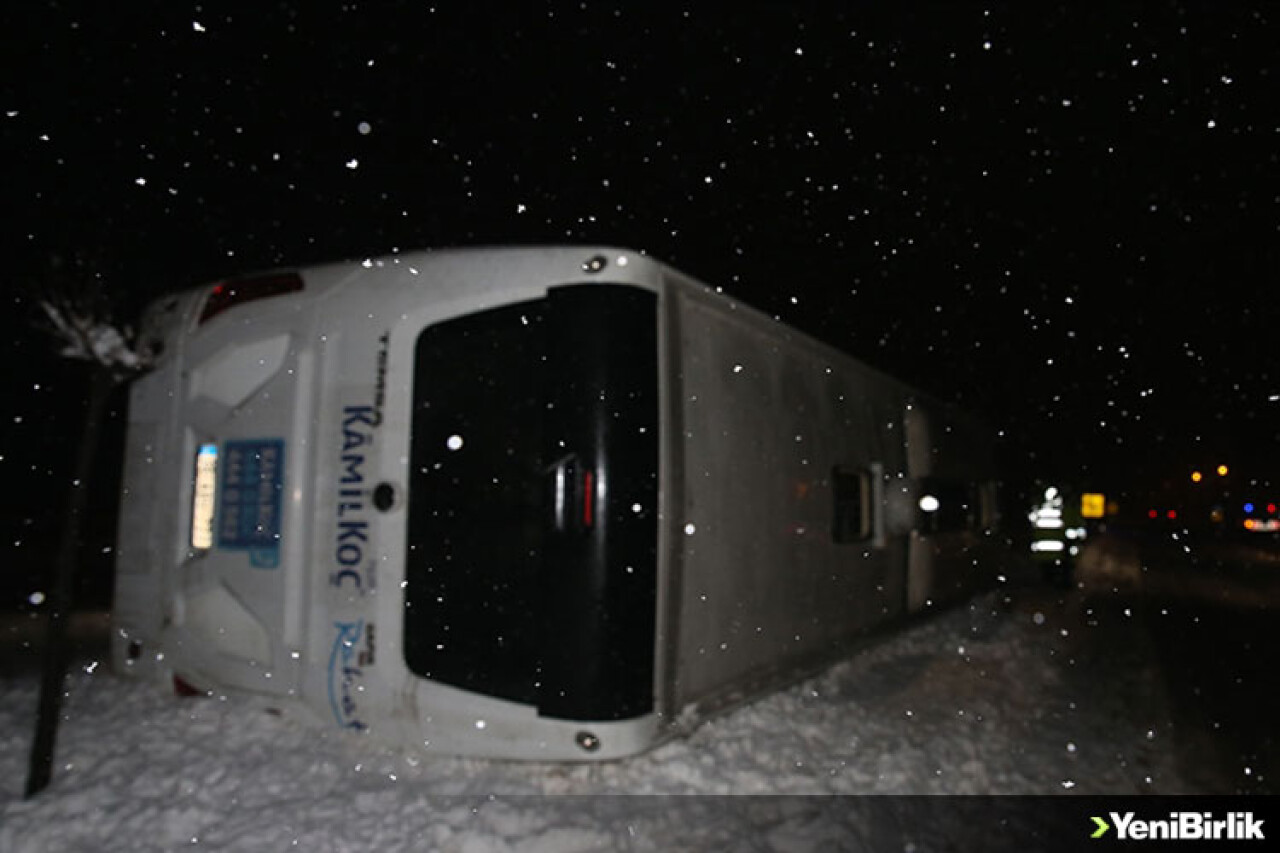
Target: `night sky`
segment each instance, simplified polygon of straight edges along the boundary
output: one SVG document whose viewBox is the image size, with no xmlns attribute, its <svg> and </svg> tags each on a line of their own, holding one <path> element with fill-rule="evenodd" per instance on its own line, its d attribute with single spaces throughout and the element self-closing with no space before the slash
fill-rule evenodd
<svg viewBox="0 0 1280 853">
<path fill-rule="evenodd" d="M 256 269 L 456 245 L 557 242 L 618 244 L 645 251 L 934 394 L 982 413 L 1000 431 L 1011 470 L 1125 491 L 1222 460 L 1240 477 L 1280 480 L 1280 373 L 1274 342 L 1280 249 L 1280 8 L 1264 3 L 1025 4 L 844 4 L 844 12 L 809 13 L 787 4 L 715 4 L 530 3 L 492 4 L 289 3 L 225 4 L 12 2 L 0 14 L 7 64 L 0 101 L 8 278 L 36 289 L 59 277 L 95 278 L 127 314 L 158 293 Z M 68 470 L 68 411 L 84 393 L 73 372 L 52 362 L 47 341 L 27 329 L 32 299 L 14 295 L 6 313 L 7 362 L 22 372 L 6 379 L 1 469 L 10 507 Z"/>
</svg>

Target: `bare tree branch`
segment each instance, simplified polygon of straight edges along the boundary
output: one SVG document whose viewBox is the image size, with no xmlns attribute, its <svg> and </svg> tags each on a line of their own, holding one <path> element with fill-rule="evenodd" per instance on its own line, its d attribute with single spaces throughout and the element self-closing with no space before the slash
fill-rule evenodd
<svg viewBox="0 0 1280 853">
<path fill-rule="evenodd" d="M 132 345 L 130 329 L 119 330 L 108 319 L 87 314 L 75 313 L 74 309 L 56 304 L 56 299 L 42 299 L 39 304 L 52 327 L 51 331 L 62 344 L 60 354 L 66 357 L 90 361 L 108 368 L 114 373 L 130 373 L 145 367 L 144 360 Z"/>
<path fill-rule="evenodd" d="M 53 258 L 47 276 L 38 289 L 30 288 L 32 300 L 40 309 L 34 324 L 60 343 L 59 353 L 64 357 L 91 362 L 106 369 L 113 379 L 119 380 L 146 368 L 148 360 L 138 349 L 132 329 L 114 323 L 112 302 L 104 289 L 99 275 L 78 258 L 69 263 L 60 258 Z"/>
</svg>

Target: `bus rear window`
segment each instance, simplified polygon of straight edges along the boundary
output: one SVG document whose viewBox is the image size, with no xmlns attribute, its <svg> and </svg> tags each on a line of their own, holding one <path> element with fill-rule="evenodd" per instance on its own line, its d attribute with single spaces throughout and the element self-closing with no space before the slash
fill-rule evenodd
<svg viewBox="0 0 1280 853">
<path fill-rule="evenodd" d="M 541 425 L 544 406 L 542 303 L 524 303 L 472 315 L 426 328 L 417 342 L 414 393 L 405 656 L 412 671 L 456 686 L 512 700 L 530 702 L 535 698 L 534 614 L 542 553 Z"/>
<path fill-rule="evenodd" d="M 423 330 L 416 345 L 410 467 L 404 646 L 406 665 L 418 675 L 478 693 L 536 705 L 541 715 L 570 719 L 622 719 L 651 711 L 655 627 L 658 475 L 657 311 L 655 294 L 630 286 L 571 285 L 551 289 L 545 299 L 515 304 L 439 323 Z"/>
</svg>

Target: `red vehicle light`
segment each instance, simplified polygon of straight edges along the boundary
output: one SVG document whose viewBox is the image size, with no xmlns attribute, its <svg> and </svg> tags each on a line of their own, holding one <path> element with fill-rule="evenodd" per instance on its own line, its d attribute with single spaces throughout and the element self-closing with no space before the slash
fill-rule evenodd
<svg viewBox="0 0 1280 853">
<path fill-rule="evenodd" d="M 592 528 L 594 524 L 594 495 L 595 481 L 593 472 L 589 469 L 584 473 L 583 486 L 583 527 L 588 530 Z"/>
<path fill-rule="evenodd" d="M 300 276 L 295 273 L 283 273 L 222 282 L 214 286 L 210 291 L 199 319 L 201 324 L 232 307 L 249 301 L 301 291 L 304 285 Z"/>
</svg>

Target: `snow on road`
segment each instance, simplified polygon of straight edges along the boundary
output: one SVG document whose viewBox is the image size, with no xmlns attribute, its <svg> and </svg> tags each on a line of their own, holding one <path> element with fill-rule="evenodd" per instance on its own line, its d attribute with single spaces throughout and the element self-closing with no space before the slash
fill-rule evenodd
<svg viewBox="0 0 1280 853">
<path fill-rule="evenodd" d="M 182 700 L 112 674 L 104 664 L 82 658 L 71 674 L 52 787 L 31 802 L 20 799 L 39 679 L 19 674 L 0 682 L 0 850 L 281 850 L 499 850 L 820 849 L 838 829 L 844 845 L 868 830 L 850 805 L 846 823 L 823 812 L 828 798 L 762 798 L 746 810 L 728 797 L 605 797 L 609 794 L 705 794 L 1179 793 L 1188 791 L 1165 740 L 1171 724 L 1161 680 L 1142 648 L 1120 649 L 1091 635 L 1077 612 L 1048 594 L 990 594 L 881 638 L 850 659 L 797 686 L 727 714 L 641 757 L 605 764 L 558 764 L 468 760 L 408 751 L 263 710 L 237 696 Z M 935 849 L 924 827 L 906 827 L 917 835 L 915 850 Z"/>
</svg>

